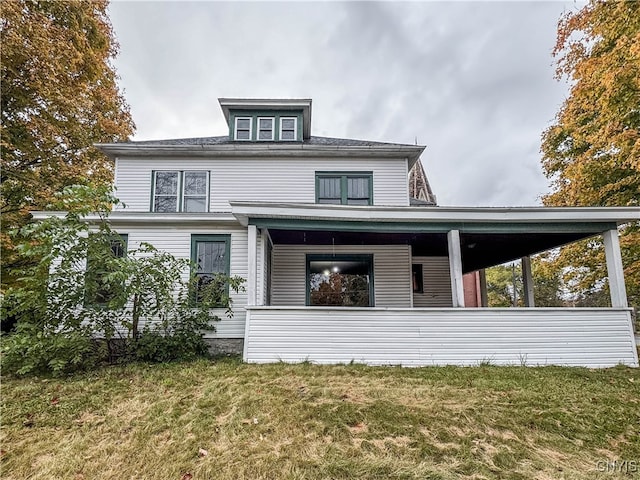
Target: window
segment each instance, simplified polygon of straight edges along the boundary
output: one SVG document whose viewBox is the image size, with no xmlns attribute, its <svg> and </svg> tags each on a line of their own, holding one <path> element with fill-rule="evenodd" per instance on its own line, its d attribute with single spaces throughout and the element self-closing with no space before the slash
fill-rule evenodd
<svg viewBox="0 0 640 480">
<path fill-rule="evenodd" d="M 208 178 L 208 172 L 204 171 L 187 171 L 183 173 L 183 192 L 182 211 L 187 212 L 207 212 L 207 206 Z"/>
<path fill-rule="evenodd" d="M 297 117 L 280 117 L 280 135 L 279 139 L 282 141 L 293 141 L 297 140 Z"/>
<path fill-rule="evenodd" d="M 361 173 L 327 173 L 316 173 L 316 202 L 324 204 L 365 205 L 373 205 L 372 193 L 373 187 L 373 174 L 369 172 Z"/>
<path fill-rule="evenodd" d="M 105 279 L 106 275 L 113 273 L 112 266 L 107 263 L 104 255 L 108 255 L 111 258 L 121 258 L 126 257 L 128 237 L 125 233 L 104 239 L 106 243 L 91 243 L 87 257 L 87 263 L 85 277 L 85 303 L 92 306 L 105 307 L 114 299 L 118 293 L 118 287 L 112 284 L 108 284 Z"/>
<path fill-rule="evenodd" d="M 165 213 L 176 212 L 208 212 L 209 171 L 155 171 L 153 174 L 153 198 L 152 211 Z"/>
<path fill-rule="evenodd" d="M 412 264 L 412 279 L 413 293 L 423 293 L 423 264 Z"/>
<path fill-rule="evenodd" d="M 298 141 L 300 125 L 302 124 L 302 112 L 290 111 L 266 110 L 258 111 L 238 110 L 230 113 L 231 117 L 230 124 L 231 138 L 236 141 L 258 142 L 281 141 L 288 141 L 293 142 Z"/>
<path fill-rule="evenodd" d="M 179 172 L 171 171 L 164 172 L 154 172 L 154 183 L 153 187 L 154 193 L 154 198 L 153 211 L 158 212 L 176 212 L 178 209 L 178 198 L 179 176 Z"/>
<path fill-rule="evenodd" d="M 373 269 L 373 255 L 307 255 L 307 305 L 314 306 L 339 306 L 362 307 L 374 306 Z"/>
<path fill-rule="evenodd" d="M 228 284 L 225 278 L 220 278 L 221 276 L 225 277 L 229 275 L 230 263 L 230 235 L 192 235 L 191 250 L 191 258 L 193 265 L 196 282 L 194 296 L 195 303 L 200 303 L 202 291 L 205 287 L 209 288 L 213 287 L 217 292 L 214 293 L 220 297 L 228 296 Z"/>
<path fill-rule="evenodd" d="M 252 138 L 252 117 L 236 117 L 235 120 L 234 136 L 234 140 L 239 140 L 250 141 Z"/>
<path fill-rule="evenodd" d="M 274 140 L 274 118 L 270 118 L 258 117 L 258 140 Z"/>
</svg>

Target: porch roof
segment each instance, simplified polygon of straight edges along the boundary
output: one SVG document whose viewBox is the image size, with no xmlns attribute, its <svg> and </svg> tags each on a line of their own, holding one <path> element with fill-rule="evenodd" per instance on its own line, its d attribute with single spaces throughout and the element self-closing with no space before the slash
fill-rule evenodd
<svg viewBox="0 0 640 480">
<path fill-rule="evenodd" d="M 405 244 L 411 245 L 413 254 L 417 256 L 446 256 L 448 252 L 446 233 L 451 230 L 460 230 L 463 272 L 468 272 L 538 253 L 617 228 L 617 225 L 640 220 L 640 207 L 512 207 L 506 208 L 448 207 L 386 207 L 301 204 L 281 204 L 250 202 L 231 202 L 233 214 L 242 225 L 252 224 L 268 230 L 274 244 L 347 245 Z"/>
<path fill-rule="evenodd" d="M 549 224 L 621 224 L 640 220 L 640 207 L 454 207 L 432 206 L 369 206 L 251 202 L 231 201 L 232 212 L 242 225 L 262 223 L 271 220 L 320 221 L 353 223 L 354 227 L 359 224 L 366 224 L 369 230 L 373 224 L 381 228 L 386 224 L 390 225 L 402 223 L 414 224 L 417 229 L 420 225 L 433 224 L 449 225 L 454 224 L 474 225 L 489 224 Z"/>
</svg>

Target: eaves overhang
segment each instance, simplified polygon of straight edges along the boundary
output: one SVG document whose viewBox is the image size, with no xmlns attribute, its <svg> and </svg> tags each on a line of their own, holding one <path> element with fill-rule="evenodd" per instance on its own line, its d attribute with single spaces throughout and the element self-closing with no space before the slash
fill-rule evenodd
<svg viewBox="0 0 640 480">
<path fill-rule="evenodd" d="M 134 144 L 130 143 L 95 144 L 95 146 L 111 158 L 122 157 L 247 157 L 255 158 L 292 157 L 322 157 L 385 158 L 408 158 L 410 168 L 419 158 L 425 147 L 421 146 L 406 146 L 402 145 L 392 146 L 350 146 L 328 145 L 313 145 L 301 143 L 291 144 L 277 143 L 247 144 L 198 145 Z"/>
<path fill-rule="evenodd" d="M 258 99 L 236 98 L 219 98 L 218 100 L 228 126 L 230 119 L 230 110 L 257 110 L 255 109 L 286 111 L 288 110 L 297 111 L 302 110 L 303 114 L 303 138 L 309 138 L 311 130 L 311 115 L 312 99 Z"/>
<path fill-rule="evenodd" d="M 109 223 L 116 225 L 200 225 L 222 224 L 238 225 L 238 219 L 228 212 L 188 213 L 166 213 L 117 211 L 117 210 L 110 213 L 108 217 Z M 33 211 L 31 213 L 34 220 L 43 220 L 50 217 L 54 217 L 63 218 L 68 213 L 63 211 Z M 99 214 L 90 214 L 82 217 L 82 220 L 92 224 L 100 223 L 103 219 Z"/>
<path fill-rule="evenodd" d="M 501 232 L 505 233 L 580 232 L 597 234 L 625 223 L 640 221 L 640 207 L 513 207 L 497 208 L 467 207 L 421 207 L 347 206 L 304 204 L 272 204 L 260 202 L 230 202 L 233 214 L 242 225 L 254 224 L 263 228 L 358 231 L 417 232 L 444 232 L 454 229 L 464 232 Z"/>
</svg>

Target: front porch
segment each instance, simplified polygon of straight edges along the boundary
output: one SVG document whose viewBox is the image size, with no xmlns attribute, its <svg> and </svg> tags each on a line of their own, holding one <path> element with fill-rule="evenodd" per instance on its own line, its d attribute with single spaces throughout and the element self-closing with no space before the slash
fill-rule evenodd
<svg viewBox="0 0 640 480">
<path fill-rule="evenodd" d="M 393 207 L 354 207 L 315 205 L 265 205 L 232 203 L 233 213 L 248 230 L 248 299 L 243 359 L 250 362 L 305 361 L 332 363 L 356 361 L 369 364 L 424 365 L 471 365 L 480 363 L 542 365 L 551 364 L 605 367 L 621 363 L 638 367 L 631 312 L 627 303 L 616 225 L 639 218 L 638 208 L 567 209 L 477 209 Z M 529 255 L 597 235 L 603 235 L 611 296 L 611 308 L 534 308 Z M 505 262 L 522 259 L 526 308 L 466 308 L 462 275 Z"/>
<path fill-rule="evenodd" d="M 632 329 L 630 309 L 598 308 L 521 308 L 517 309 L 467 308 L 406 308 L 290 307 L 253 306 L 247 308 L 247 314 L 243 357 L 245 361 L 260 363 L 284 362 L 345 363 L 353 362 L 377 365 L 427 366 L 436 365 L 477 365 L 484 363 L 499 365 L 566 365 L 596 368 L 621 364 L 639 366 Z"/>
</svg>

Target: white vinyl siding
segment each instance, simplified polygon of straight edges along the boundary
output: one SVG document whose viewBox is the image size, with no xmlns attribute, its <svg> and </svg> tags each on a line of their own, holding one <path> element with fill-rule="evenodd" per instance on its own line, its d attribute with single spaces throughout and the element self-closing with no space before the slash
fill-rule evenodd
<svg viewBox="0 0 640 480">
<path fill-rule="evenodd" d="M 339 246 L 287 245 L 274 245 L 273 252 L 273 262 L 272 305 L 305 306 L 307 284 L 306 273 L 306 254 L 373 254 L 374 259 L 373 265 L 374 299 L 375 305 L 379 307 L 409 307 L 411 300 L 411 280 L 409 260 L 410 247 L 406 245 L 358 246 Z"/>
<path fill-rule="evenodd" d="M 497 365 L 564 365 L 594 367 L 613 367 L 620 363 L 638 367 L 629 309 L 410 309 L 327 307 L 251 307 L 248 312 L 244 361 L 260 363 L 285 362 L 343 363 L 354 362 L 375 365 L 427 366 L 432 365 L 478 365 L 484 362 Z"/>
<path fill-rule="evenodd" d="M 149 211 L 152 170 L 176 171 L 183 170 L 209 170 L 210 191 L 209 212 L 230 212 L 229 200 L 314 204 L 316 200 L 316 171 L 350 172 L 365 171 L 373 173 L 373 205 L 384 206 L 408 206 L 408 183 L 406 173 L 406 160 L 398 159 L 322 158 L 255 158 L 251 159 L 243 158 L 118 158 L 116 162 L 116 193 L 119 199 L 125 203 L 128 211 Z"/>
<path fill-rule="evenodd" d="M 412 264 L 418 264 L 422 265 L 423 280 L 423 293 L 413 293 L 413 307 L 452 307 L 452 298 L 450 276 L 449 261 L 448 257 L 412 257 Z"/>
<path fill-rule="evenodd" d="M 160 250 L 166 251 L 178 258 L 191 259 L 191 234 L 208 235 L 231 235 L 230 256 L 230 275 L 247 279 L 247 229 L 239 226 L 234 228 L 212 226 L 207 228 L 195 227 L 173 226 L 169 228 L 160 226 L 156 227 L 147 225 L 138 227 L 120 226 L 113 224 L 118 233 L 128 235 L 128 251 L 138 248 L 141 242 L 148 242 Z M 234 316 L 230 319 L 226 317 L 224 308 L 216 309 L 215 313 L 223 320 L 214 324 L 217 332 L 206 332 L 205 337 L 210 338 L 242 338 L 244 334 L 245 314 L 245 309 L 247 302 L 247 296 L 246 292 L 235 293 L 230 291 Z M 190 274 L 187 268 L 182 274 L 185 281 Z"/>
</svg>

